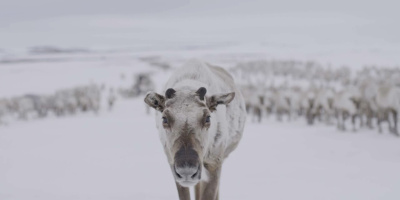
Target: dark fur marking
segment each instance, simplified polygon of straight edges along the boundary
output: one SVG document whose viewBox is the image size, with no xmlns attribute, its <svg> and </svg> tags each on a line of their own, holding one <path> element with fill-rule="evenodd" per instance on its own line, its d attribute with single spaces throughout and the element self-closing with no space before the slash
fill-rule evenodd
<svg viewBox="0 0 400 200">
<path fill-rule="evenodd" d="M 196 92 L 199 96 L 200 100 L 204 100 L 205 95 L 207 91 L 206 88 L 202 87 L 200 87 Z"/>
<path fill-rule="evenodd" d="M 164 115 L 165 118 L 166 116 L 168 123 L 168 127 L 170 127 L 174 124 L 175 120 L 173 116 L 170 114 L 169 110 L 165 110 Z"/>
<path fill-rule="evenodd" d="M 176 167 L 197 167 L 199 164 L 199 157 L 198 153 L 194 150 L 193 139 L 193 130 L 189 127 L 188 123 L 185 123 L 184 127 L 181 131 L 180 138 L 178 139 L 182 146 L 179 149 L 175 154 L 174 158 Z"/>
<path fill-rule="evenodd" d="M 210 123 L 207 123 L 205 122 L 207 117 L 208 116 L 210 115 L 209 111 L 207 109 L 203 109 L 203 114 L 201 118 L 199 119 L 198 120 L 199 125 L 203 128 L 204 128 L 208 129 L 210 125 Z"/>
<path fill-rule="evenodd" d="M 186 148 L 183 146 L 176 152 L 175 157 L 175 166 L 178 167 L 197 167 L 199 163 L 199 157 L 196 151 L 192 148 Z"/>
<path fill-rule="evenodd" d="M 216 134 L 214 138 L 214 145 L 213 143 L 214 147 L 216 144 L 220 139 L 222 135 L 222 133 L 220 127 L 220 123 L 218 123 L 217 126 L 217 130 Z"/>
<path fill-rule="evenodd" d="M 165 94 L 166 98 L 170 99 L 171 98 L 175 96 L 175 92 L 176 92 L 174 89 L 170 88 L 168 89 L 167 89 Z"/>
</svg>

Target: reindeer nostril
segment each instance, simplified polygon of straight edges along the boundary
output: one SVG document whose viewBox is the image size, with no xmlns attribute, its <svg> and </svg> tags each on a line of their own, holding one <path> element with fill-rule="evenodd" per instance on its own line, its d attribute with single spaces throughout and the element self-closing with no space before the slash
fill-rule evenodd
<svg viewBox="0 0 400 200">
<path fill-rule="evenodd" d="M 198 171 L 190 177 L 192 178 L 193 180 L 197 175 L 199 171 Z"/>
<path fill-rule="evenodd" d="M 175 169 L 175 173 L 178 178 L 182 178 L 182 177 L 178 172 L 177 173 Z"/>
<path fill-rule="evenodd" d="M 184 167 L 178 168 L 180 167 L 176 168 L 175 168 L 174 172 L 177 180 L 183 180 L 200 179 L 201 177 L 201 168 L 199 167 L 196 168 L 192 167 Z"/>
<path fill-rule="evenodd" d="M 200 180 L 201 176 L 201 166 L 199 165 L 197 169 L 196 173 L 194 173 L 191 177 L 192 179 L 196 178 L 197 175 Z"/>
</svg>

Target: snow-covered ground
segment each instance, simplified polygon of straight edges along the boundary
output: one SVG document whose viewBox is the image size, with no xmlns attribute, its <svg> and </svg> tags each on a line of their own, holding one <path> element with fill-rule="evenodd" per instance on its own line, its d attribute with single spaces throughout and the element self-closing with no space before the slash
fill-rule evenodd
<svg viewBox="0 0 400 200">
<path fill-rule="evenodd" d="M 59 1 L 37 0 L 32 1 L 0 1 L 0 99 L 28 94 L 51 95 L 57 90 L 92 84 L 105 85 L 102 101 L 102 108 L 97 115 L 91 112 L 61 117 L 51 115 L 41 120 L 33 116 L 27 121 L 6 117 L 7 125 L 0 123 L 0 200 L 178 200 L 174 181 L 159 141 L 155 126 L 154 111 L 148 116 L 142 97 L 131 99 L 118 98 L 113 111 L 108 111 L 106 101 L 109 88 L 131 87 L 134 74 L 141 72 L 150 73 L 159 91 L 172 72 L 151 64 L 149 59 L 176 68 L 191 57 L 229 68 L 240 62 L 263 60 L 277 60 L 314 61 L 327 68 L 349 66 L 355 72 L 364 66 L 400 67 L 400 50 L 399 1 L 368 1 L 354 0 L 318 1 L 313 0 L 295 1 L 191 0 L 147 1 L 132 0 L 100 1 Z M 377 130 L 362 129 L 357 132 L 339 132 L 336 127 L 319 124 L 308 126 L 304 120 L 278 122 L 274 118 L 266 119 L 260 124 L 252 123 L 249 116 L 242 142 L 225 162 L 222 173 L 220 199 L 243 200 L 251 199 L 294 200 L 400 200 L 400 139 L 386 132 L 378 135 Z M 269 84 L 274 81 L 257 78 Z"/>
<path fill-rule="evenodd" d="M 87 113 L 58 118 L 53 116 L 43 119 L 34 119 L 27 121 L 12 121 L 6 126 L 0 126 L 0 199 L 11 200 L 73 200 L 94 199 L 98 200 L 137 199 L 178 199 L 175 184 L 158 138 L 153 115 L 146 115 L 145 107 L 142 97 L 133 99 L 118 99 L 115 107 L 110 113 L 104 106 L 98 115 Z M 387 133 L 379 134 L 375 131 L 339 132 L 335 127 L 319 124 L 308 127 L 303 119 L 292 122 L 278 122 L 271 118 L 266 120 L 261 124 L 247 123 L 243 139 L 237 150 L 226 160 L 222 174 L 220 199 L 347 199 L 351 200 L 382 199 L 400 199 L 400 140 Z M 282 49 L 257 45 L 217 46 L 189 49 L 132 51 L 108 52 L 100 51 L 93 53 L 72 55 L 68 54 L 53 55 L 21 56 L 21 58 L 30 58 L 29 62 L 4 63 L 0 65 L 0 97 L 9 97 L 26 93 L 49 94 L 58 89 L 93 83 L 104 84 L 108 87 L 129 86 L 134 72 L 152 72 L 158 88 L 165 82 L 170 73 L 148 64 L 141 59 L 146 56 L 157 56 L 176 67 L 190 57 L 196 57 L 228 67 L 233 66 L 235 62 L 245 60 L 284 57 L 284 46 Z M 302 54 L 294 47 L 285 58 L 306 59 L 312 58 L 322 62 L 345 63 L 350 55 L 340 55 L 330 52 L 320 58 L 310 50 L 308 55 Z M 370 63 L 368 59 L 377 61 L 384 60 L 379 54 L 369 52 L 373 56 L 351 60 L 359 66 Z M 51 61 L 46 60 L 32 61 L 43 57 L 56 59 Z M 389 64 L 396 63 L 398 57 L 392 56 Z M 120 74 L 126 74 L 127 78 L 123 81 Z M 352 56 L 357 57 L 357 52 L 353 52 Z M 389 58 L 391 54 L 381 54 Z"/>
</svg>

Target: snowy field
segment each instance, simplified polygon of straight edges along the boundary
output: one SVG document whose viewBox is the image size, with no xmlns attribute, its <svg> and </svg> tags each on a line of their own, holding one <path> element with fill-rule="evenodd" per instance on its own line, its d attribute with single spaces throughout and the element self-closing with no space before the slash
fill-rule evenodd
<svg viewBox="0 0 400 200">
<path fill-rule="evenodd" d="M 313 62 L 325 70 L 350 69 L 353 81 L 363 67 L 400 69 L 400 49 L 399 2 L 394 0 L 380 1 L 345 0 L 325 1 L 305 0 L 301 1 L 233 0 L 163 0 L 64 1 L 34 0 L 16 1 L 0 1 L 0 200 L 178 200 L 176 187 L 156 130 L 153 110 L 148 114 L 142 96 L 130 99 L 118 96 L 113 109 L 108 110 L 107 99 L 113 90 L 132 87 L 135 74 L 145 73 L 151 76 L 158 93 L 174 69 L 190 59 L 195 58 L 233 70 L 240 63 L 263 61 L 277 61 L 303 63 Z M 248 116 L 242 141 L 223 165 L 219 199 L 227 200 L 400 200 L 400 138 L 388 133 L 387 124 L 383 125 L 383 133 L 365 128 L 353 133 L 349 125 L 347 132 L 337 130 L 334 124 L 329 126 L 319 122 L 310 127 L 304 117 L 289 121 L 276 121 L 275 116 L 263 119 L 262 123 L 252 122 L 252 116 Z M 60 116 L 55 112 L 41 118 L 31 113 L 24 121 L 15 114 L 2 117 L 1 100 L 27 94 L 56 96 L 57 91 L 91 85 L 103 86 L 98 114 L 92 111 Z M 294 79 L 268 76 L 253 70 L 252 84 L 270 86 Z M 290 83 L 295 86 L 300 85 L 301 81 Z M 238 82 L 247 81 L 236 77 Z"/>
<path fill-rule="evenodd" d="M 0 126 L 0 200 L 106 200 L 140 199 L 157 200 L 178 198 L 173 178 L 159 141 L 155 126 L 154 113 L 147 115 L 142 97 L 131 99 L 118 98 L 114 110 L 108 111 L 103 97 L 100 113 L 80 113 L 74 116 L 57 117 L 51 116 L 44 119 L 12 120 L 5 126 Z M 273 117 L 258 124 L 247 121 L 243 139 L 238 148 L 225 162 L 222 174 L 220 199 L 242 200 L 247 199 L 312 199 L 353 200 L 357 199 L 394 200 L 400 199 L 400 140 L 387 133 L 379 134 L 375 131 L 363 129 L 356 133 L 337 131 L 335 127 L 322 125 L 308 126 L 303 118 L 292 122 L 277 122 Z M 346 48 L 348 52 L 344 54 L 341 48 L 332 48 L 325 53 L 308 48 L 306 52 L 300 48 L 259 45 L 228 45 L 216 47 L 178 48 L 174 50 L 149 50 L 99 51 L 88 53 L 45 55 L 13 55 L 2 58 L 8 62 L 0 63 L 0 97 L 9 97 L 26 93 L 49 94 L 58 89 L 93 83 L 103 84 L 107 87 L 124 87 L 132 84 L 131 77 L 137 72 L 151 72 L 159 90 L 171 72 L 162 70 L 145 62 L 142 58 L 150 56 L 158 56 L 174 68 L 180 66 L 185 60 L 195 57 L 230 68 L 239 61 L 275 58 L 285 58 L 306 60 L 311 59 L 335 65 L 350 64 L 356 68 L 369 63 L 391 65 L 400 63 L 399 57 L 393 56 L 398 50 L 386 49 L 386 53 L 377 53 L 361 47 L 359 51 L 351 48 Z M 121 79 L 121 74 L 127 74 L 127 79 Z M 353 59 L 349 59 L 349 52 L 353 52 Z"/>
</svg>

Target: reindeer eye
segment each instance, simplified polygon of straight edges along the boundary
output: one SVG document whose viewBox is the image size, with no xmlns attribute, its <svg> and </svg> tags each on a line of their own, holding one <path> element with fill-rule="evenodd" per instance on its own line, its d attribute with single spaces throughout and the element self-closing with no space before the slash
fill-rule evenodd
<svg viewBox="0 0 400 200">
<path fill-rule="evenodd" d="M 206 123 L 210 123 L 210 116 L 207 116 L 205 120 Z"/>
<path fill-rule="evenodd" d="M 162 118 L 163 124 L 167 124 L 168 122 L 167 118 L 165 117 Z"/>
</svg>

